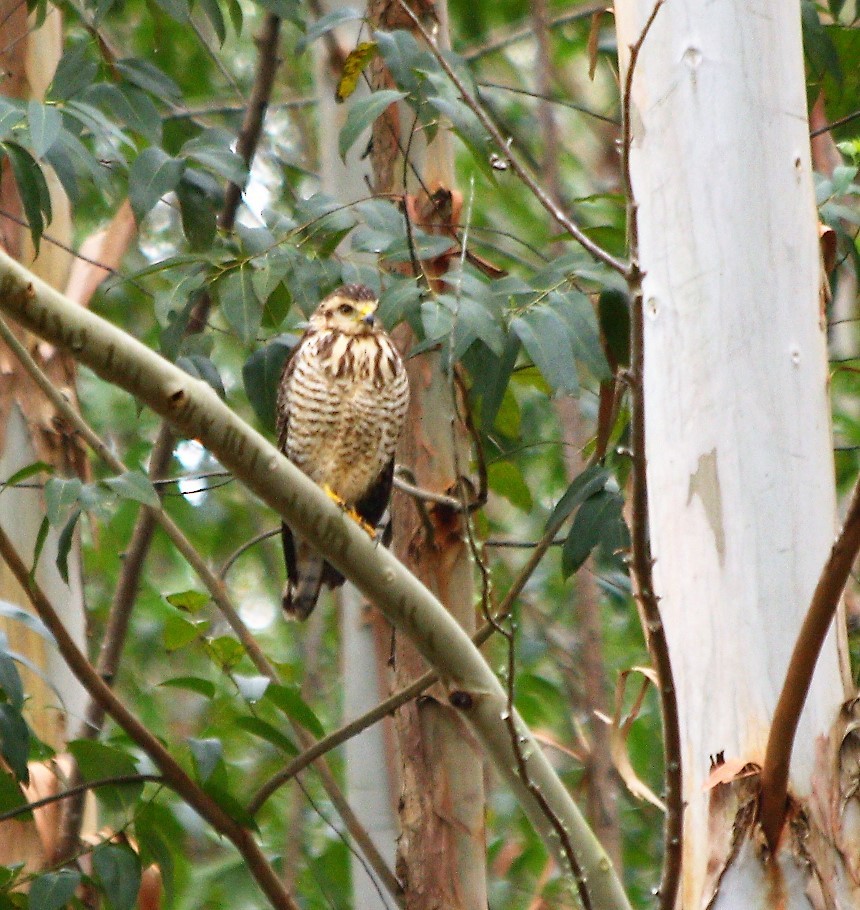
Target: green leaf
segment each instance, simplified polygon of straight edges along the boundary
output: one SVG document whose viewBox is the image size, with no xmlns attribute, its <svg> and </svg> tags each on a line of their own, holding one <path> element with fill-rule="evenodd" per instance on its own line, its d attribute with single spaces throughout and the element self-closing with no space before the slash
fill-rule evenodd
<svg viewBox="0 0 860 910">
<path fill-rule="evenodd" d="M 628 296 L 624 292 L 613 289 L 606 289 L 600 293 L 598 300 L 598 317 L 600 330 L 611 355 L 619 366 L 628 368 L 630 360 L 630 308 Z"/>
<path fill-rule="evenodd" d="M 363 131 L 371 126 L 376 119 L 392 104 L 405 98 L 405 93 L 399 91 L 387 89 L 372 93 L 369 97 L 358 100 L 352 104 L 348 113 L 346 122 L 340 132 L 339 139 L 339 153 L 344 161 L 348 152 Z"/>
<path fill-rule="evenodd" d="M 136 758 L 128 752 L 118 747 L 101 742 L 79 739 L 71 741 L 68 745 L 68 749 L 74 757 L 84 780 L 89 781 L 110 777 L 134 775 L 138 773 Z"/>
<path fill-rule="evenodd" d="M 248 343 L 254 340 L 261 324 L 262 316 L 262 304 L 257 296 L 252 279 L 253 269 L 245 263 L 231 271 L 215 285 L 215 290 L 222 313 L 242 341 Z"/>
<path fill-rule="evenodd" d="M 118 476 L 104 480 L 104 484 L 121 498 L 136 501 L 154 508 L 160 507 L 160 499 L 149 477 L 140 470 L 129 470 Z"/>
<path fill-rule="evenodd" d="M 15 472 L 8 478 L 0 484 L 0 492 L 7 487 L 12 487 L 37 474 L 44 473 L 53 474 L 54 470 L 53 466 L 41 461 L 37 461 L 26 466 Z"/>
<path fill-rule="evenodd" d="M 211 599 L 210 595 L 205 593 L 193 590 L 188 590 L 167 595 L 165 599 L 173 606 L 188 613 L 193 614 L 198 612 L 208 605 Z"/>
<path fill-rule="evenodd" d="M 131 57 L 113 62 L 114 67 L 129 82 L 159 98 L 164 98 L 179 102 L 182 98 L 182 91 L 175 81 L 149 60 Z"/>
<path fill-rule="evenodd" d="M 607 525 L 616 525 L 621 513 L 621 498 L 616 494 L 603 490 L 585 500 L 576 515 L 562 550 L 562 574 L 567 577 L 580 568 L 607 530 Z"/>
<path fill-rule="evenodd" d="M 563 293 L 553 291 L 549 295 L 549 302 L 551 307 L 561 318 L 567 327 L 572 349 L 577 360 L 588 368 L 592 375 L 600 381 L 609 379 L 612 375 L 601 345 L 596 316 L 591 303 L 586 295 L 578 291 Z"/>
<path fill-rule="evenodd" d="M 246 394 L 260 422 L 268 429 L 273 429 L 275 425 L 275 413 L 277 394 L 277 387 L 285 364 L 299 339 L 294 335 L 282 335 L 253 353 L 243 366 L 242 375 Z"/>
<path fill-rule="evenodd" d="M 219 41 L 219 45 L 223 46 L 227 36 L 227 31 L 224 16 L 217 0 L 198 0 L 199 4 L 210 23 Z"/>
<path fill-rule="evenodd" d="M 0 812 L 7 812 L 25 806 L 28 802 L 23 793 L 19 784 L 13 775 L 0 770 Z M 32 818 L 32 813 L 25 813 L 15 817 L 21 820 L 28 820 Z M 0 893 L 2 893 L 2 886 L 0 886 Z"/>
<path fill-rule="evenodd" d="M 209 624 L 191 622 L 176 614 L 170 614 L 165 620 L 163 635 L 164 646 L 168 652 L 177 651 L 195 641 L 204 634 Z"/>
<path fill-rule="evenodd" d="M 272 725 L 258 717 L 248 715 L 237 717 L 233 722 L 235 726 L 270 743 L 287 754 L 294 756 L 300 752 L 291 739 Z"/>
<path fill-rule="evenodd" d="M 80 873 L 72 869 L 61 869 L 60 871 L 41 874 L 33 880 L 29 890 L 29 907 L 33 910 L 60 910 L 65 907 L 74 895 L 81 879 Z"/>
<path fill-rule="evenodd" d="M 106 110 L 114 119 L 140 134 L 156 146 L 161 142 L 162 128 L 161 115 L 148 95 L 132 85 L 120 84 L 97 83 L 86 91 L 84 96 L 90 103 L 94 103 Z"/>
<path fill-rule="evenodd" d="M 141 853 L 141 863 L 145 867 L 154 862 L 158 867 L 165 887 L 166 905 L 173 906 L 175 891 L 175 863 L 171 844 L 181 844 L 184 831 L 179 830 L 178 825 L 172 813 L 164 806 L 151 802 L 139 808 L 135 815 L 135 833 Z"/>
<path fill-rule="evenodd" d="M 145 149 L 134 161 L 129 172 L 129 197 L 136 220 L 140 223 L 146 215 L 165 194 L 175 189 L 180 181 L 185 165 L 184 161 L 170 156 L 160 148 L 152 146 Z"/>
<path fill-rule="evenodd" d="M 201 783 L 205 783 L 210 777 L 223 758 L 223 746 L 219 738 L 188 738 L 189 747 L 191 751 L 198 777 Z"/>
<path fill-rule="evenodd" d="M 58 536 L 56 566 L 61 577 L 66 584 L 69 584 L 68 569 L 68 558 L 74 538 L 74 530 L 79 518 L 81 514 L 81 510 L 76 510 L 71 515 Z"/>
<path fill-rule="evenodd" d="M 419 306 L 423 291 L 416 282 L 410 280 L 399 282 L 384 290 L 380 296 L 376 314 L 387 330 L 391 330 L 394 326 L 404 318 L 407 313 L 414 312 Z"/>
<path fill-rule="evenodd" d="M 207 130 L 185 143 L 180 150 L 180 157 L 194 159 L 206 169 L 235 184 L 243 186 L 249 174 L 243 159 L 230 148 L 234 138 L 227 130 L 212 129 Z"/>
<path fill-rule="evenodd" d="M 0 668 L 0 689 L 5 695 L 8 701 L 16 711 L 20 712 L 24 704 L 24 693 L 21 679 L 14 661 L 6 650 L 5 634 L 0 633 L 3 637 L 0 637 Z"/>
<path fill-rule="evenodd" d="M 17 102 L 0 96 L 0 140 L 13 134 L 14 129 L 20 125 L 24 119 L 24 111 L 21 102 Z"/>
<path fill-rule="evenodd" d="M 132 910 L 136 903 L 141 881 L 141 872 L 139 856 L 128 846 L 123 844 L 102 843 L 94 850 L 92 857 L 95 876 L 107 897 L 111 910 Z"/>
<path fill-rule="evenodd" d="M 33 150 L 37 158 L 43 157 L 53 146 L 59 137 L 62 126 L 62 117 L 59 110 L 55 106 L 41 103 L 37 101 L 30 101 L 28 105 L 27 114 Z"/>
<path fill-rule="evenodd" d="M 187 169 L 175 189 L 179 201 L 184 233 L 192 250 L 199 251 L 207 250 L 213 243 L 217 231 L 215 199 L 194 182 L 188 179 L 191 169 Z"/>
<path fill-rule="evenodd" d="M 17 779 L 25 783 L 29 782 L 28 764 L 30 744 L 30 730 L 19 710 L 9 703 L 1 703 L 0 708 L 0 752 Z"/>
<path fill-rule="evenodd" d="M 222 400 L 226 398 L 226 392 L 217 368 L 211 359 L 200 354 L 181 355 L 176 361 L 176 365 L 190 375 L 203 381 L 215 391 Z"/>
<path fill-rule="evenodd" d="M 433 106 L 450 121 L 455 131 L 472 154 L 473 159 L 483 172 L 489 176 L 495 181 L 495 176 L 490 161 L 490 138 L 477 116 L 461 99 L 453 99 L 437 96 L 427 98 L 429 104 Z"/>
<path fill-rule="evenodd" d="M 38 529 L 36 539 L 34 546 L 34 553 L 32 566 L 30 572 L 31 581 L 35 579 L 35 575 L 39 560 L 50 529 L 50 523 L 46 515 L 42 520 Z"/>
<path fill-rule="evenodd" d="M 517 464 L 510 461 L 498 461 L 488 465 L 487 472 L 489 485 L 493 491 L 503 496 L 516 507 L 527 513 L 533 509 L 533 503 L 530 491 Z"/>
<path fill-rule="evenodd" d="M 521 340 L 526 351 L 540 372 L 555 392 L 578 395 L 579 387 L 572 348 L 567 327 L 561 318 L 557 313 L 545 306 L 538 306 L 527 311 L 523 316 L 514 318 L 511 324 L 511 328 Z"/>
<path fill-rule="evenodd" d="M 229 636 L 220 636 L 209 641 L 209 646 L 210 654 L 221 669 L 228 671 L 237 665 L 242 659 L 245 653 L 244 648 L 238 640 Z"/>
<path fill-rule="evenodd" d="M 78 505 L 83 488 L 83 484 L 79 478 L 71 478 L 51 477 L 45 484 L 44 493 L 48 520 L 53 527 L 58 528 L 66 522 L 72 509 Z"/>
<path fill-rule="evenodd" d="M 313 711 L 302 698 L 298 687 L 278 684 L 272 684 L 267 688 L 264 698 L 270 701 L 290 718 L 304 727 L 316 736 L 321 737 L 325 735 L 325 730 Z"/>
<path fill-rule="evenodd" d="M 590 496 L 604 488 L 609 477 L 609 472 L 598 465 L 592 465 L 579 474 L 571 483 L 555 507 L 546 523 L 545 528 L 562 521 L 579 505 Z"/>
<path fill-rule="evenodd" d="M 50 222 L 52 214 L 50 196 L 44 175 L 38 164 L 26 149 L 14 142 L 7 141 L 0 143 L 0 147 L 8 158 L 25 213 L 35 251 L 38 253 L 40 241 L 46 223 Z"/>
<path fill-rule="evenodd" d="M 106 778 L 132 776 L 138 774 L 136 759 L 129 753 L 118 747 L 99 742 L 79 739 L 71 741 L 68 745 L 68 749 L 75 759 L 84 781 L 93 781 Z M 126 812 L 135 808 L 144 787 L 143 781 L 99 787 L 94 791 L 99 802 L 113 811 Z"/>
<path fill-rule="evenodd" d="M 49 91 L 49 97 L 53 100 L 68 100 L 95 82 L 98 74 L 98 66 L 90 54 L 90 42 L 80 42 L 69 47 L 63 54 L 55 71 Z"/>
<path fill-rule="evenodd" d="M 345 22 L 358 20 L 365 18 L 361 12 L 351 7 L 344 7 L 327 14 L 316 21 L 298 41 L 296 47 L 297 54 L 301 54 L 317 39 Z"/>
<path fill-rule="evenodd" d="M 194 692 L 208 699 L 213 698 L 216 692 L 215 684 L 209 680 L 195 676 L 182 676 L 166 680 L 158 685 L 162 687 L 176 688 Z"/>
</svg>

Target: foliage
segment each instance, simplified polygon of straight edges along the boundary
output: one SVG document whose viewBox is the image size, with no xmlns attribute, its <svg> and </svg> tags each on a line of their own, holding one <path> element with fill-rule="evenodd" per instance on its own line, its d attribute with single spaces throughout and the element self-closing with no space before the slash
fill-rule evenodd
<svg viewBox="0 0 860 910">
<path fill-rule="evenodd" d="M 623 559 L 628 543 L 622 515 L 628 411 L 622 405 L 611 416 L 602 462 L 568 479 L 552 400 L 573 394 L 589 426 L 597 425 L 601 392 L 626 363 L 629 318 L 622 280 L 560 234 L 526 188 L 499 164 L 487 132 L 429 51 L 407 31 L 377 31 L 351 59 L 341 93 L 349 107 L 337 151 L 346 156 L 373 121 L 395 100 L 403 100 L 428 136 L 446 119 L 459 139 L 458 177 L 468 192 L 468 248 L 507 273 L 492 279 L 461 254 L 461 240 L 410 225 L 394 200 L 368 197 L 346 207 L 318 192 L 312 119 L 286 89 L 311 92 L 311 54 L 332 27 L 356 15 L 345 10 L 317 22 L 294 0 L 127 3 L 99 0 L 83 9 L 60 2 L 67 26 L 63 57 L 45 102 L 0 99 L 0 149 L 12 168 L 34 244 L 49 243 L 51 204 L 43 172 L 52 168 L 73 203 L 79 239 L 104 223 L 127 196 L 142 231 L 137 246 L 94 303 L 98 310 L 216 389 L 231 407 L 269 434 L 273 431 L 274 389 L 283 363 L 315 301 L 342 282 L 363 281 L 380 292 L 380 314 L 389 328 L 406 322 L 414 335 L 414 356 L 435 348 L 466 377 L 469 409 L 486 465 L 492 496 L 474 524 L 484 540 L 534 541 L 554 519 L 566 517 L 560 545 L 544 560 L 516 611 L 516 703 L 526 722 L 562 743 L 575 743 L 584 717 L 575 595 L 569 579 L 592 555 L 602 594 L 606 665 L 610 674 L 646 660 Z M 337 726 L 341 707 L 335 622 L 328 617 L 313 677 L 323 683 L 310 694 L 303 686 L 309 658 L 299 633 L 275 615 L 282 570 L 276 545 L 262 541 L 233 564 L 226 579 L 243 615 L 285 681 L 278 686 L 260 675 L 175 550 L 156 536 L 137 602 L 118 692 L 200 785 L 232 817 L 247 820 L 245 806 L 258 787 L 301 750 L 287 719 L 318 736 Z M 132 906 L 142 865 L 159 864 L 170 907 L 265 906 L 247 871 L 190 809 L 157 782 L 102 785 L 95 790 L 106 822 L 133 833 L 141 853 L 108 841 L 95 848 L 89 880 L 116 909 Z M 101 637 L 132 526 L 141 506 L 158 504 L 158 493 L 144 471 L 157 423 L 122 394 L 84 373 L 79 382 L 85 415 L 101 435 L 111 437 L 130 470 L 117 476 L 98 467 L 93 481 L 43 475 L 46 523 L 61 532 L 59 566 L 65 574 L 73 528 L 85 534 L 86 600 L 95 641 Z M 588 234 L 616 254 L 625 250 L 625 211 L 612 156 L 618 117 L 611 34 L 599 31 L 597 75 L 586 99 L 563 97 L 555 110 L 565 147 L 558 174 L 565 198 Z M 528 3 L 453 3 L 455 48 L 446 58 L 526 158 L 543 161 L 541 122 L 523 66 L 535 58 L 530 41 L 473 56 L 497 29 L 528 16 Z M 226 565 L 238 547 L 275 522 L 192 441 L 176 448 L 172 481 L 159 487 L 169 512 L 213 566 Z M 235 231 L 216 229 L 226 182 L 242 185 L 249 174 L 234 145 L 256 59 L 252 36 L 266 10 L 285 18 L 283 72 Z M 347 906 L 348 843 L 317 780 L 306 777 L 298 890 L 306 907 Z M 528 906 L 547 859 L 534 834 L 504 791 L 491 796 L 490 851 L 494 908 Z M 811 97 L 823 90 L 831 120 L 856 109 L 856 30 L 833 0 L 833 24 L 822 26 L 811 2 L 803 8 Z M 0 813 L 20 807 L 28 760 L 46 755 L 26 724 L 26 699 L 9 642 L 0 641 L 0 748 L 9 770 L 0 775 Z M 635 902 L 645 906 L 657 875 L 660 819 L 655 811 L 624 798 L 624 870 Z M 149 773 L 147 758 L 111 725 L 102 741 L 69 743 L 85 781 Z M 819 182 L 821 216 L 838 231 L 843 258 L 858 268 L 856 160 Z M 586 80 L 591 20 L 582 16 L 557 29 L 552 45 L 559 86 Z M 649 698 L 629 739 L 633 765 L 659 793 L 661 770 L 652 759 L 660 725 L 655 703 Z M 53 870 L 32 879 L 30 907 L 64 907 L 81 880 L 78 871 Z M 284 817 L 294 795 L 282 789 L 254 819 L 268 851 L 284 850 Z M 492 589 L 506 591 L 522 563 L 517 550 L 486 546 Z M 854 474 L 860 426 L 849 409 L 836 411 L 845 448 L 839 474 Z M 374 57 L 388 66 L 397 87 L 351 98 Z M 431 293 L 399 266 L 446 262 L 445 291 Z M 205 332 L 187 334 L 191 311 L 204 294 L 215 304 Z M 559 764 L 573 790 L 583 787 L 582 764 L 564 757 Z M 836 401 L 856 370 L 848 363 L 834 377 Z M 839 139 L 856 142 L 856 122 L 840 127 Z M 0 890 L 19 882 L 24 873 L 11 869 Z M 503 648 L 496 643 L 492 659 L 504 664 Z M 17 622 L 34 622 L 0 604 Z"/>
</svg>

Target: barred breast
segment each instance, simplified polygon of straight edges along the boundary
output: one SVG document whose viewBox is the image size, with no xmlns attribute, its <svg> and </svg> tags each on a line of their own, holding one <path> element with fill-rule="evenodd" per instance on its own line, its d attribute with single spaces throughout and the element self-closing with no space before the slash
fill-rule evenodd
<svg viewBox="0 0 860 910">
<path fill-rule="evenodd" d="M 406 373 L 400 356 L 388 338 L 380 335 L 352 336 L 322 331 L 305 337 L 295 355 L 291 371 L 282 388 L 284 398 L 280 410 L 287 412 L 286 424 L 281 431 L 284 450 L 288 457 L 317 483 L 327 485 L 349 505 L 361 499 L 392 458 L 408 405 L 409 395 Z"/>
</svg>

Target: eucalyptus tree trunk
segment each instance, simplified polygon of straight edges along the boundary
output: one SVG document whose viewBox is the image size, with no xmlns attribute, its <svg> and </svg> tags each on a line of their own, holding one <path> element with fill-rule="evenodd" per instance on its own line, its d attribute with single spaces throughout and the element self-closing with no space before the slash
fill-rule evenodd
<svg viewBox="0 0 860 910">
<path fill-rule="evenodd" d="M 637 216 L 644 313 L 644 394 L 649 516 L 655 588 L 670 649 L 680 718 L 684 811 L 682 907 L 857 907 L 858 897 L 856 801 L 840 784 L 840 761 L 852 752 L 839 711 L 846 694 L 839 637 L 832 627 L 823 647 L 795 739 L 788 783 L 792 812 L 777 846 L 777 863 L 768 863 L 756 817 L 757 778 L 790 656 L 834 538 L 836 505 L 829 410 L 826 340 L 807 120 L 799 3 L 735 5 L 672 0 L 659 9 L 638 56 L 632 80 L 630 169 Z M 619 0 L 616 7 L 622 75 L 654 5 L 654 0 Z"/>
<path fill-rule="evenodd" d="M 397 868 L 410 910 L 483 910 L 487 906 L 483 763 L 478 742 L 445 698 L 431 694 L 401 708 L 395 718 L 401 762 L 400 833 Z M 415 116 L 394 104 L 373 124 L 373 193 L 401 195 L 404 208 L 425 232 L 446 231 L 458 221 L 459 205 L 454 183 L 452 139 L 443 124 L 429 145 L 420 131 L 410 135 Z M 435 352 L 407 362 L 412 399 L 397 458 L 411 473 L 420 488 L 459 497 L 470 461 L 467 433 L 455 410 L 458 393 L 453 373 Z M 397 556 L 432 590 L 467 632 L 475 631 L 473 569 L 462 512 L 428 502 L 416 502 L 398 493 L 394 503 L 394 539 Z M 397 636 L 394 653 L 396 687 L 406 685 L 424 672 L 426 665 L 405 636 Z M 369 13 L 374 28 L 414 30 L 413 21 L 396 1 L 370 0 Z M 447 5 L 441 1 L 433 6 L 434 33 L 442 46 L 448 41 Z M 431 261 L 422 263 L 424 275 L 437 284 L 445 263 Z M 390 87 L 390 76 L 380 62 L 373 75 L 374 88 Z M 414 340 L 405 326 L 396 336 L 405 349 Z M 424 4 L 414 3 L 414 13 L 420 17 L 427 11 Z M 409 163 L 404 167 L 403 154 L 409 149 Z"/>
</svg>

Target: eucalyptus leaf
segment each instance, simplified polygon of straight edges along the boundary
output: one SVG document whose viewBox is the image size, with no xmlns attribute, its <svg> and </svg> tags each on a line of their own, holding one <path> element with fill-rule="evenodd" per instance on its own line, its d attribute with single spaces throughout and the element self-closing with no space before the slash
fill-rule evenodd
<svg viewBox="0 0 860 910">
<path fill-rule="evenodd" d="M 102 843 L 93 852 L 92 859 L 95 876 L 102 888 L 109 902 L 110 910 L 132 910 L 136 904 L 141 881 L 141 870 L 139 857 L 128 845 L 122 844 Z"/>
<path fill-rule="evenodd" d="M 360 99 L 352 103 L 348 113 L 346 122 L 340 132 L 339 139 L 339 151 L 341 158 L 345 160 L 347 154 L 362 132 L 370 127 L 381 114 L 392 104 L 405 98 L 405 93 L 390 89 L 385 89 L 373 93 L 366 98 Z"/>
<path fill-rule="evenodd" d="M 152 146 L 143 151 L 134 161 L 129 174 L 129 198 L 138 224 L 164 195 L 176 188 L 182 176 L 185 164 L 182 160 L 170 156 L 160 148 Z"/>
<path fill-rule="evenodd" d="M 73 897 L 81 879 L 81 874 L 76 870 L 67 868 L 54 872 L 49 872 L 38 875 L 32 882 L 29 889 L 29 906 L 35 910 L 62 910 Z"/>
</svg>

